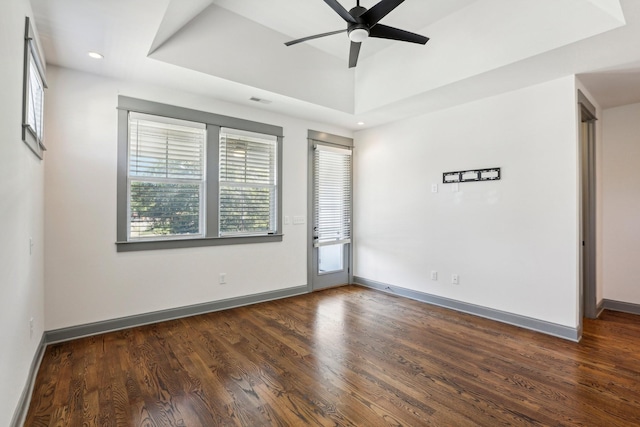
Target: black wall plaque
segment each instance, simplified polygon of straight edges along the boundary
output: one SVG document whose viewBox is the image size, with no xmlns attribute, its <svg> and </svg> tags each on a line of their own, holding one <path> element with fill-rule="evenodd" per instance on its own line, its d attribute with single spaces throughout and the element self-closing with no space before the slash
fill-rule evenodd
<svg viewBox="0 0 640 427">
<path fill-rule="evenodd" d="M 443 184 L 452 183 L 468 182 L 477 181 L 486 181 L 501 180 L 501 168 L 487 168 L 483 169 L 449 172 L 443 173 Z"/>
</svg>

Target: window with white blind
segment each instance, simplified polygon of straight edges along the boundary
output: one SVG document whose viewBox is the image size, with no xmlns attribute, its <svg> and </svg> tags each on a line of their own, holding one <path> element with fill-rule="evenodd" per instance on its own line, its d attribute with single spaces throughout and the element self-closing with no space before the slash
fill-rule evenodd
<svg viewBox="0 0 640 427">
<path fill-rule="evenodd" d="M 45 69 L 44 62 L 40 55 L 40 51 L 37 44 L 35 34 L 28 17 L 27 16 L 25 30 L 25 45 L 24 50 L 25 60 L 23 90 L 23 108 L 22 131 L 22 139 L 37 156 L 41 159 L 46 148 L 43 142 L 44 138 L 44 93 L 47 86 L 45 80 Z"/>
<path fill-rule="evenodd" d="M 129 154 L 128 158 L 129 220 L 129 239 L 133 240 L 166 237 L 177 237 L 204 236 L 203 226 L 205 175 L 205 126 L 202 124 L 137 113 L 131 113 L 129 117 Z"/>
<path fill-rule="evenodd" d="M 315 246 L 319 247 L 331 245 L 351 243 L 351 150 L 323 145 L 316 145 L 314 156 L 314 170 L 316 175 L 314 193 L 314 208 Z"/>
<path fill-rule="evenodd" d="M 276 205 L 277 199 L 276 190 L 277 186 L 276 175 L 277 151 L 277 137 L 232 129 L 222 128 L 220 134 L 220 170 L 219 193 L 220 208 L 219 219 L 221 236 L 241 234 L 267 234 L 276 232 Z"/>
<path fill-rule="evenodd" d="M 118 184 L 117 251 L 126 251 L 282 241 L 281 214 L 282 128 L 270 125 L 126 97 L 119 96 L 118 142 Z"/>
</svg>

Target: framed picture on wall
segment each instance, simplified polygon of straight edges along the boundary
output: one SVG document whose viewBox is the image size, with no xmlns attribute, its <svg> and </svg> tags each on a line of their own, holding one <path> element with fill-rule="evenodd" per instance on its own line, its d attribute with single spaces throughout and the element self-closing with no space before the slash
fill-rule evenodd
<svg viewBox="0 0 640 427">
<path fill-rule="evenodd" d="M 47 87 L 45 79 L 45 65 L 41 55 L 34 31 L 29 17 L 26 17 L 25 30 L 24 59 L 23 100 L 22 135 L 22 139 L 37 156 L 41 159 L 46 148 L 43 142 L 44 112 L 44 94 Z"/>
</svg>

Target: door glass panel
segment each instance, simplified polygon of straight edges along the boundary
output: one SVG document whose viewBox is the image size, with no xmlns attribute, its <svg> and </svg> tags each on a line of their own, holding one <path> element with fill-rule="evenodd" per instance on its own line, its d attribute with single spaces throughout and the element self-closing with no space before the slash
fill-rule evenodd
<svg viewBox="0 0 640 427">
<path fill-rule="evenodd" d="M 343 252 L 344 244 L 335 244 L 337 245 L 320 246 L 318 249 L 318 274 L 323 274 L 344 270 L 343 259 Z"/>
</svg>

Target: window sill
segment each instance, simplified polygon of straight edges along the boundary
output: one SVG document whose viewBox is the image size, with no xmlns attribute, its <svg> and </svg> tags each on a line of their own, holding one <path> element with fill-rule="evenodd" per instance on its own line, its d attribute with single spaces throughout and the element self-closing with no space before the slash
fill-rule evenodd
<svg viewBox="0 0 640 427">
<path fill-rule="evenodd" d="M 140 241 L 132 241 L 116 242 L 117 252 L 143 251 L 146 250 L 172 249 L 230 245 L 241 244 L 280 242 L 283 240 L 283 234 L 272 234 L 274 235 L 219 237 L 182 239 L 168 240 Z"/>
</svg>

